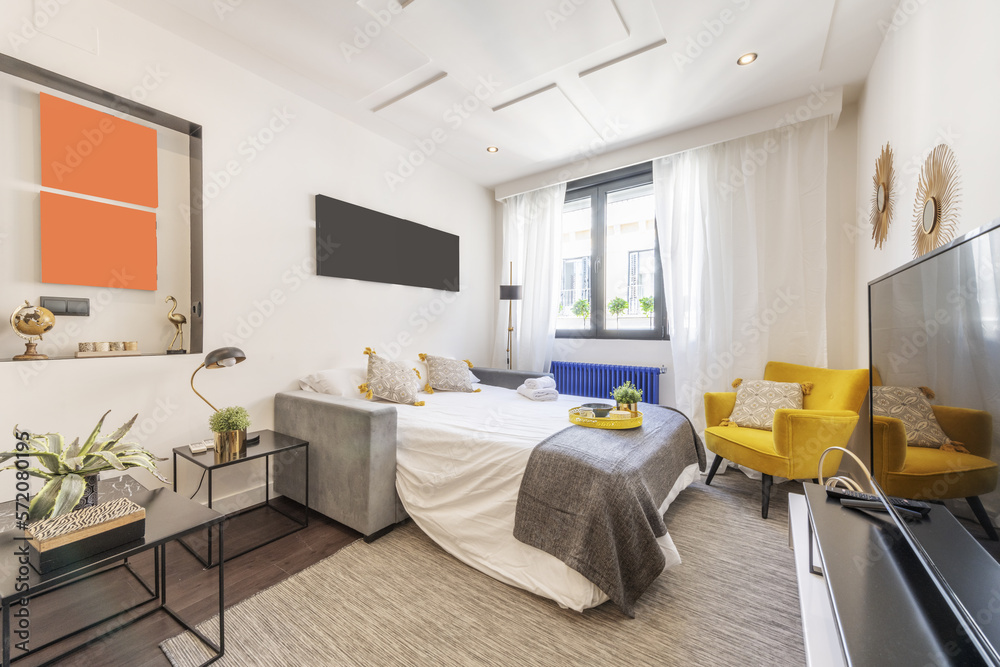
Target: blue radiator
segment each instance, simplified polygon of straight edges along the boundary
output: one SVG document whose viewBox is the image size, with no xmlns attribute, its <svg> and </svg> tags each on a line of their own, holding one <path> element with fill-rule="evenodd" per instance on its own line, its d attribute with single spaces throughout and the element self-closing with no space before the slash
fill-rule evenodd
<svg viewBox="0 0 1000 667">
<path fill-rule="evenodd" d="M 662 370 L 658 367 L 645 367 L 553 361 L 551 369 L 557 384 L 557 389 L 560 393 L 611 400 L 611 390 L 627 380 L 643 391 L 643 401 L 652 404 L 659 404 L 659 377 Z"/>
</svg>

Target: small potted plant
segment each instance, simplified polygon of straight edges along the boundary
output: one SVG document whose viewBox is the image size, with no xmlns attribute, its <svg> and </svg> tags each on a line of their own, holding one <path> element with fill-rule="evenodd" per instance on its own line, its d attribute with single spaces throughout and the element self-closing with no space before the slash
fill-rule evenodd
<svg viewBox="0 0 1000 667">
<path fill-rule="evenodd" d="M 109 411 L 102 417 L 86 441 L 81 444 L 78 437 L 67 446 L 62 435 L 58 433 L 34 434 L 24 433 L 15 425 L 14 434 L 19 443 L 15 451 L 0 452 L 0 463 L 14 457 L 23 462 L 25 457 L 32 457 L 38 462 L 38 468 L 12 464 L 0 470 L 15 469 L 28 475 L 45 479 L 46 483 L 30 502 L 28 510 L 29 521 L 58 516 L 89 505 L 97 505 L 97 481 L 99 473 L 106 470 L 125 470 L 132 467 L 143 467 L 163 483 L 168 481 L 158 473 L 155 462 L 168 460 L 157 457 L 135 443 L 121 441 L 133 425 L 138 415 L 134 416 L 106 439 L 101 439 L 100 430 Z"/>
<path fill-rule="evenodd" d="M 214 434 L 214 445 L 216 453 L 224 461 L 234 460 L 244 454 L 246 450 L 246 431 L 252 422 L 246 409 L 238 406 L 222 408 L 209 417 L 209 426 Z"/>
<path fill-rule="evenodd" d="M 637 403 L 642 400 L 642 390 L 634 386 L 631 381 L 627 381 L 613 390 L 611 394 L 618 405 L 620 410 L 626 410 L 630 411 L 633 417 L 638 417 Z"/>
</svg>

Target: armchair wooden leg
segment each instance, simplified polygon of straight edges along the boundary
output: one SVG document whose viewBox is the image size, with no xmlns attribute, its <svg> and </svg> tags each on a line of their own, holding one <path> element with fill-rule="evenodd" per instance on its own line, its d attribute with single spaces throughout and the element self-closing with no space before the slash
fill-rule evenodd
<svg viewBox="0 0 1000 667">
<path fill-rule="evenodd" d="M 706 479 L 706 485 L 710 485 L 719 467 L 723 460 L 723 456 L 715 455 L 715 458 L 712 464 L 708 475 Z"/>
<path fill-rule="evenodd" d="M 762 518 L 767 520 L 769 506 L 770 492 L 773 480 L 772 475 L 766 474 L 762 474 Z"/>
<path fill-rule="evenodd" d="M 986 532 L 990 540 L 994 541 L 998 541 L 998 535 L 980 499 L 976 496 L 966 497 L 966 499 L 974 513 Z"/>
</svg>

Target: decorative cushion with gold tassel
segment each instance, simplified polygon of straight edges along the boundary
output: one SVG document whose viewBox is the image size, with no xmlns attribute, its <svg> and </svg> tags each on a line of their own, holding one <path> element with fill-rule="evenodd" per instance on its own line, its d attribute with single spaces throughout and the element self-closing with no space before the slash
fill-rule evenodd
<svg viewBox="0 0 1000 667">
<path fill-rule="evenodd" d="M 788 383 L 759 380 L 744 381 L 738 377 L 732 384 L 737 391 L 736 403 L 726 425 L 766 430 L 773 430 L 774 413 L 778 409 L 803 409 L 803 395 L 808 395 L 812 389 L 812 384 Z"/>
<path fill-rule="evenodd" d="M 929 399 L 934 397 L 934 392 L 926 387 L 873 386 L 872 391 L 872 409 L 874 415 L 896 418 L 902 420 L 908 446 L 940 448 L 946 451 L 966 451 L 962 444 L 952 441 L 945 433 L 938 422 Z"/>
<path fill-rule="evenodd" d="M 435 390 L 456 391 L 472 393 L 482 391 L 477 388 L 473 389 L 469 370 L 474 366 L 469 360 L 459 360 L 420 353 L 420 360 L 427 364 L 427 376 L 424 391 L 431 394 Z"/>
<path fill-rule="evenodd" d="M 401 363 L 391 361 L 378 356 L 372 348 L 366 348 L 364 352 L 368 357 L 367 381 L 359 386 L 359 390 L 367 399 L 380 398 L 397 403 L 422 406 L 425 402 L 416 400 L 419 389 L 419 372 Z"/>
</svg>

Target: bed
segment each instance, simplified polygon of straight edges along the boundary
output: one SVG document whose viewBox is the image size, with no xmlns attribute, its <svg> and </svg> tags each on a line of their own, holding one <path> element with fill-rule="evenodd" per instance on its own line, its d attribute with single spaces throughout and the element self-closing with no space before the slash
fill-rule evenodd
<svg viewBox="0 0 1000 667">
<path fill-rule="evenodd" d="M 373 538 L 408 516 L 441 547 L 465 563 L 501 581 L 553 600 L 563 607 L 581 611 L 610 599 L 598 586 L 559 559 L 514 537 L 518 493 L 533 451 L 539 443 L 568 427 L 567 410 L 589 400 L 566 395 L 553 402 L 533 402 L 512 391 L 526 376 L 517 372 L 475 369 L 482 380 L 480 393 L 437 392 L 421 407 L 366 401 L 303 391 L 278 393 L 275 403 L 275 429 L 310 441 L 310 507 Z M 700 453 L 672 466 L 666 495 L 658 509 L 660 517 L 680 491 L 696 479 L 705 457 Z M 302 502 L 301 491 L 281 470 L 275 469 L 275 490 Z M 655 539 L 667 568 L 681 561 L 668 533 Z M 692 454 L 701 446 L 693 436 Z"/>
</svg>

